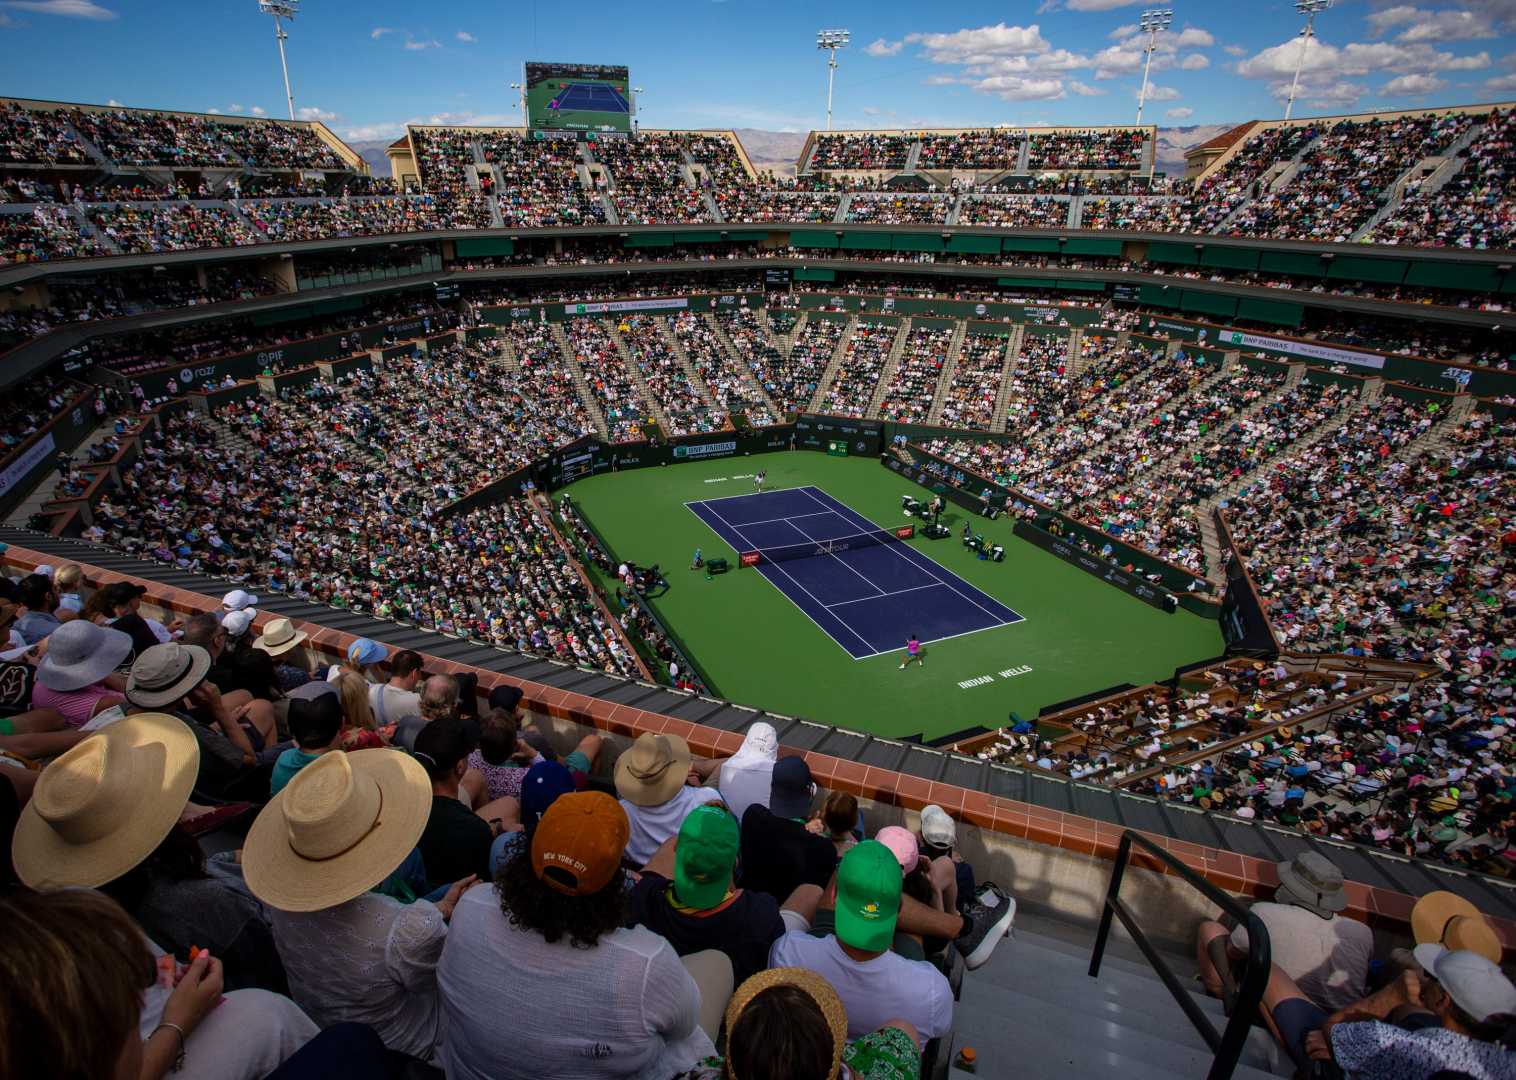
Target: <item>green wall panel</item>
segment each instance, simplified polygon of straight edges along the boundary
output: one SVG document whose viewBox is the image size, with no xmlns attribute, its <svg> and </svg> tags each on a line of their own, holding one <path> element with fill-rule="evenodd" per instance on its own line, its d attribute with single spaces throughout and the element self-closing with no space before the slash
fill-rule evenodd
<svg viewBox="0 0 1516 1080">
<path fill-rule="evenodd" d="M 1318 276 L 1323 275 L 1323 262 L 1318 255 L 1293 252 L 1271 251 L 1262 251 L 1258 269 L 1266 272 Z"/>
<path fill-rule="evenodd" d="M 674 234 L 670 232 L 655 232 L 653 233 L 640 233 L 628 235 L 624 242 L 624 247 L 671 247 L 674 242 Z"/>
<path fill-rule="evenodd" d="M 1014 277 L 1002 277 L 997 279 L 997 285 L 1014 288 L 1048 288 L 1056 286 L 1056 279 L 1050 279 Z"/>
<path fill-rule="evenodd" d="M 1255 270 L 1259 267 L 1260 252 L 1255 249 L 1239 248 L 1207 245 L 1202 254 L 1200 265 L 1234 269 Z"/>
<path fill-rule="evenodd" d="M 834 232 L 815 230 L 793 230 L 790 235 L 792 245 L 796 247 L 809 248 L 838 248 L 838 237 Z"/>
<path fill-rule="evenodd" d="M 984 254 L 998 254 L 1002 250 L 1000 237 L 993 236 L 971 235 L 956 234 L 950 237 L 946 251 L 953 252 Z"/>
<path fill-rule="evenodd" d="M 1063 253 L 1071 255 L 1121 256 L 1123 248 L 1123 242 L 1119 240 L 1084 238 L 1071 238 L 1063 242 Z"/>
<path fill-rule="evenodd" d="M 1204 292 L 1184 290 L 1181 302 L 1181 310 L 1231 317 L 1236 316 L 1237 298 Z"/>
<path fill-rule="evenodd" d="M 674 238 L 677 243 L 722 243 L 724 239 L 719 232 L 702 232 L 684 231 L 674 233 Z"/>
<path fill-rule="evenodd" d="M 917 234 L 892 234 L 892 250 L 941 253 L 947 249 L 946 241 L 939 235 Z"/>
<path fill-rule="evenodd" d="M 835 281 L 835 270 L 828 268 L 813 268 L 801 267 L 794 270 L 793 276 L 795 280 L 822 281 Z"/>
<path fill-rule="evenodd" d="M 1412 262 L 1405 278 L 1405 284 L 1475 291 L 1494 291 L 1499 287 L 1501 274 L 1497 267 L 1488 265 L 1462 265 L 1454 263 Z"/>
<path fill-rule="evenodd" d="M 842 235 L 841 247 L 845 249 L 887 251 L 891 249 L 891 234 L 880 232 L 849 232 Z"/>
<path fill-rule="evenodd" d="M 1059 279 L 1056 283 L 1059 288 L 1080 291 L 1103 292 L 1106 286 L 1104 282 L 1096 281 L 1069 279 Z"/>
<path fill-rule="evenodd" d="M 767 230 L 737 230 L 727 232 L 727 239 L 736 242 L 763 242 L 769 238 L 770 234 Z"/>
<path fill-rule="evenodd" d="M 1329 263 L 1327 274 L 1329 279 L 1358 280 L 1397 284 L 1403 281 L 1408 264 L 1401 260 L 1369 258 L 1357 256 L 1339 256 Z"/>
<path fill-rule="evenodd" d="M 1148 247 L 1147 258 L 1152 261 L 1181 265 L 1196 265 L 1200 259 L 1193 244 L 1162 242 L 1151 242 Z"/>
<path fill-rule="evenodd" d="M 1002 240 L 1002 250 L 1016 252 L 1051 253 L 1060 253 L 1060 241 L 1055 237 L 1007 237 Z"/>
<path fill-rule="evenodd" d="M 1248 298 L 1243 298 L 1238 301 L 1236 314 L 1238 318 L 1250 319 L 1290 327 L 1298 327 L 1303 320 L 1304 310 L 1303 305 L 1285 302 Z"/>
<path fill-rule="evenodd" d="M 1139 287 L 1139 302 L 1143 304 L 1177 309 L 1180 305 L 1181 290 L 1177 288 L 1167 288 L 1160 286 L 1144 284 Z"/>
<path fill-rule="evenodd" d="M 509 256 L 514 254 L 514 240 L 510 238 L 465 238 L 455 241 L 456 254 L 460 257 L 501 255 Z"/>
</svg>

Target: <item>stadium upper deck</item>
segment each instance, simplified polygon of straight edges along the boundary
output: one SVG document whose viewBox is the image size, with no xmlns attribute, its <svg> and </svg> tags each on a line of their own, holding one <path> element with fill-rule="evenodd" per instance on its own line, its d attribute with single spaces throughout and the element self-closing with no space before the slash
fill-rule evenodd
<svg viewBox="0 0 1516 1080">
<path fill-rule="evenodd" d="M 0 263 L 448 230 L 743 223 L 923 226 L 1187 233 L 1323 242 L 1509 248 L 1513 230 L 1512 104 L 1249 124 L 1196 151 L 1194 176 L 1178 181 L 1154 174 L 1154 127 L 984 129 L 810 133 L 794 181 L 757 173 L 734 132 L 643 131 L 632 141 L 526 137 L 522 129 L 415 126 L 390 149 L 392 181 L 371 179 L 359 156 L 319 124 L 13 100 L 0 103 Z"/>
</svg>

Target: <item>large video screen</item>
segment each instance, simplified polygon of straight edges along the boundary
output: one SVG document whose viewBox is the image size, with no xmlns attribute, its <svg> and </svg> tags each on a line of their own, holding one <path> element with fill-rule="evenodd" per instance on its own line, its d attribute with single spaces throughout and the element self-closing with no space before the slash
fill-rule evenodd
<svg viewBox="0 0 1516 1080">
<path fill-rule="evenodd" d="M 525 66 L 526 105 L 530 129 L 630 133 L 633 107 L 627 66 L 528 62 Z"/>
</svg>

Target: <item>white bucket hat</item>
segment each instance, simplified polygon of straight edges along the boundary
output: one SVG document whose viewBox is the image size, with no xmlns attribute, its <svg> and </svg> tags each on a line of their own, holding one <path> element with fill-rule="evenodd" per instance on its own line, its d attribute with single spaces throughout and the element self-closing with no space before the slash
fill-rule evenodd
<svg viewBox="0 0 1516 1080">
<path fill-rule="evenodd" d="M 132 653 L 133 639 L 126 633 L 85 620 L 75 619 L 63 624 L 49 636 L 48 651 L 37 669 L 37 681 L 49 689 L 60 692 L 74 691 L 98 682 L 117 668 Z"/>
</svg>

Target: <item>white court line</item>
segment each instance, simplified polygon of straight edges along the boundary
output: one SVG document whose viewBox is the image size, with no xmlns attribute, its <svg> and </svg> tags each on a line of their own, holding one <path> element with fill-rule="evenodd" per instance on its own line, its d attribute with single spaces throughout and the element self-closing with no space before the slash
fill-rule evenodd
<svg viewBox="0 0 1516 1080">
<path fill-rule="evenodd" d="M 822 602 L 802 584 L 795 579 L 777 563 L 764 564 L 772 567 L 787 578 L 798 588 L 813 600 L 823 610 L 828 610 L 827 605 Z M 828 630 L 798 604 L 793 604 L 820 630 L 852 656 L 851 652 Z M 870 643 L 840 617 L 836 617 L 836 621 L 863 644 L 867 649 L 872 647 Z M 739 528 L 734 526 L 713 509 L 711 513 L 746 542 Z"/>
<path fill-rule="evenodd" d="M 905 562 L 919 570 L 923 570 L 936 580 L 995 620 L 997 625 L 1014 625 L 981 604 L 970 596 L 966 595 L 949 581 L 942 580 L 931 570 L 926 568 L 906 557 L 903 553 L 894 550 L 895 545 L 885 544 L 883 546 Z M 923 553 L 917 552 L 923 558 L 945 573 L 953 573 Z M 825 502 L 815 496 L 813 491 L 808 488 L 802 488 L 806 495 L 819 505 L 827 506 Z M 849 507 L 850 512 L 878 530 L 883 528 Z M 1018 617 L 1018 621 L 1025 621 L 1025 617 L 1011 609 Z"/>
<path fill-rule="evenodd" d="M 878 599 L 902 595 L 913 592 L 947 586 L 941 582 L 934 582 L 930 584 L 892 592 L 882 593 L 878 596 L 866 597 L 836 603 L 828 606 L 828 609 L 866 601 L 873 601 Z"/>
<path fill-rule="evenodd" d="M 799 518 L 815 516 L 825 516 L 827 515 L 838 516 L 835 511 L 825 511 L 808 514 L 798 515 L 793 515 L 790 517 L 782 517 L 750 522 L 745 522 L 742 527 L 746 528 L 758 525 L 780 522 L 788 522 Z"/>
<path fill-rule="evenodd" d="M 756 491 L 713 499 L 695 501 L 695 503 L 709 503 L 721 501 L 729 501 L 733 499 L 746 499 L 792 491 L 804 491 L 804 487 L 793 487 L 792 488 L 766 489 L 762 491 Z M 690 502 L 685 502 L 686 508 L 694 504 Z"/>
<path fill-rule="evenodd" d="M 834 553 L 827 551 L 827 555 L 870 586 L 875 589 L 879 596 L 890 595 L 876 583 L 842 560 Z M 809 542 L 822 545 L 832 542 L 828 540 L 823 540 L 812 537 L 792 521 L 786 519 L 792 528 Z M 836 516 L 846 524 L 848 519 L 832 510 L 831 515 Z M 839 540 L 847 538 L 840 536 Z"/>
</svg>

